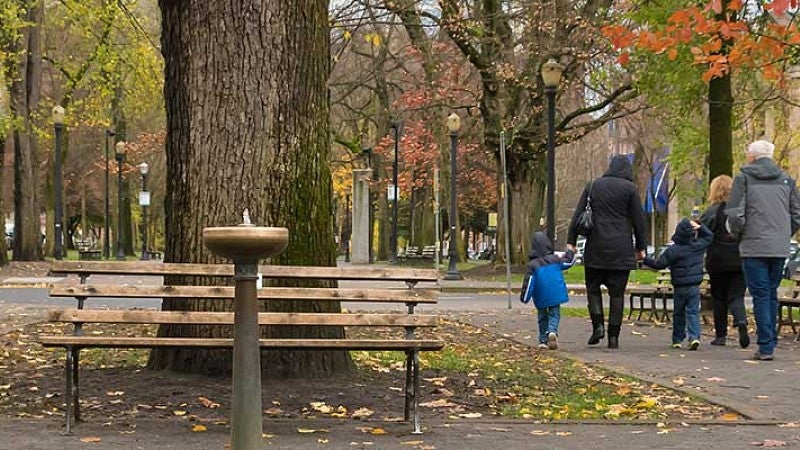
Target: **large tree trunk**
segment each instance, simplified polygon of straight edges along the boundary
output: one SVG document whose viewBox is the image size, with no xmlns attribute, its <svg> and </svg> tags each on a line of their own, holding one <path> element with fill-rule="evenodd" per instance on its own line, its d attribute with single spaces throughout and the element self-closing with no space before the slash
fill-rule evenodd
<svg viewBox="0 0 800 450">
<path fill-rule="evenodd" d="M 242 221 L 242 211 L 247 207 L 255 224 L 287 227 L 291 233 L 287 250 L 271 262 L 288 264 L 335 265 L 335 247 L 332 235 L 332 188 L 328 165 L 329 145 L 329 108 L 326 82 L 329 74 L 327 1 L 303 0 L 288 3 L 276 0 L 231 2 L 161 0 L 168 133 L 167 140 L 166 246 L 165 259 L 171 262 L 224 262 L 209 254 L 203 245 L 201 233 L 204 227 L 234 225 Z M 261 372 L 266 376 L 295 377 L 325 376 L 351 367 L 347 351 L 264 351 Z M 162 350 L 153 353 L 149 367 L 213 374 L 230 373 L 231 351 Z M 298 327 L 272 327 L 262 334 L 268 337 L 342 337 L 342 328 Z M 341 309 L 338 303 L 269 302 L 269 310 L 330 312 Z M 160 328 L 159 335 L 230 336 L 230 329 L 173 326 Z M 218 310 L 222 301 L 164 301 L 164 309 Z"/>
<path fill-rule="evenodd" d="M 17 73 L 11 84 L 10 95 L 11 109 L 15 117 L 21 119 L 21 125 L 15 128 L 13 135 L 14 143 L 14 196 L 15 222 L 13 254 L 13 260 L 28 261 L 43 259 L 40 232 L 37 178 L 37 146 L 36 137 L 32 121 L 38 105 L 41 85 L 41 26 L 43 15 L 43 2 L 37 1 L 26 10 L 26 19 L 30 25 L 24 29 L 21 37 L 17 40 L 13 54 L 19 55 Z"/>
</svg>

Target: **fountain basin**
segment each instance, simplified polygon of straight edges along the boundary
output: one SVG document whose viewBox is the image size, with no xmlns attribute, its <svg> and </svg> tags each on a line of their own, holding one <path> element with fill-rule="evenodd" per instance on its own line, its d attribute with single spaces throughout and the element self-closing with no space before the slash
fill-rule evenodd
<svg viewBox="0 0 800 450">
<path fill-rule="evenodd" d="M 288 244 L 288 229 L 280 227 L 232 226 L 230 227 L 211 227 L 203 229 L 203 241 L 208 250 L 217 255 L 236 261 L 249 261 L 253 262 L 276 255 L 283 251 Z"/>
</svg>

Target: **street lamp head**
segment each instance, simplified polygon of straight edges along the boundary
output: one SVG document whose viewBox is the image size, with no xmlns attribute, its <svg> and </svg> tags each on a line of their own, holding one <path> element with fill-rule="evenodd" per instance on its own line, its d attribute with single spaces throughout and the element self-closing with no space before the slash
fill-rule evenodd
<svg viewBox="0 0 800 450">
<path fill-rule="evenodd" d="M 52 109 L 52 115 L 54 124 L 61 125 L 64 123 L 65 111 L 63 107 L 59 105 L 55 105 Z"/>
<path fill-rule="evenodd" d="M 461 120 L 459 115 L 454 112 L 447 118 L 447 126 L 450 132 L 454 133 L 458 132 L 461 126 Z"/>
<path fill-rule="evenodd" d="M 541 70 L 541 74 L 545 87 L 552 88 L 556 88 L 560 82 L 562 73 L 565 67 L 558 63 L 554 58 L 550 58 L 547 62 L 542 65 Z"/>
<path fill-rule="evenodd" d="M 149 170 L 149 166 L 146 162 L 142 162 L 138 167 L 141 174 L 146 176 Z"/>
</svg>

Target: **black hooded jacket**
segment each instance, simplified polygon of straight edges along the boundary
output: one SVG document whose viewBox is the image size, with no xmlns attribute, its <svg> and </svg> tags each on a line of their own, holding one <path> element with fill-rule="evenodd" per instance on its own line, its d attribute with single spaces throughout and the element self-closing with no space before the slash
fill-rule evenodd
<svg viewBox="0 0 800 450">
<path fill-rule="evenodd" d="M 638 190 L 633 182 L 633 169 L 627 157 L 622 155 L 612 157 L 607 173 L 587 185 L 576 208 L 570 224 L 567 243 L 574 246 L 577 239 L 576 223 L 579 216 L 585 209 L 590 187 L 591 189 L 591 206 L 593 213 L 594 227 L 587 240 L 584 252 L 584 265 L 591 268 L 613 270 L 636 270 L 636 251 L 644 251 L 647 245 L 644 219 Z"/>
<path fill-rule="evenodd" d="M 695 238 L 695 232 L 689 220 L 684 218 L 676 227 L 672 240 L 674 244 L 668 247 L 657 261 L 650 257 L 645 259 L 645 264 L 655 269 L 663 269 L 669 267 L 673 286 L 690 286 L 702 284 L 703 276 L 703 260 L 706 248 L 712 243 L 713 233 L 703 224 L 699 230 L 697 238 Z"/>
</svg>

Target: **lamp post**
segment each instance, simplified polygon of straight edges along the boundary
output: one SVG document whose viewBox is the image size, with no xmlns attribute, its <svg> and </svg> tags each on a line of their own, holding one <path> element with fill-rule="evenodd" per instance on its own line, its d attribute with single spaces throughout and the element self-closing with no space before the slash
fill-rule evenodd
<svg viewBox="0 0 800 450">
<path fill-rule="evenodd" d="M 457 220 L 457 194 L 456 187 L 457 165 L 457 148 L 458 132 L 460 128 L 460 118 L 456 113 L 452 113 L 447 119 L 447 126 L 450 132 L 450 205 L 449 220 L 450 226 L 449 247 L 448 251 L 449 263 L 448 269 L 444 277 L 445 280 L 460 280 L 462 277 L 457 268 L 457 241 L 456 236 L 457 230 L 456 226 Z"/>
<path fill-rule="evenodd" d="M 390 264 L 397 264 L 397 252 L 398 234 L 397 230 L 398 226 L 398 168 L 399 125 L 399 122 L 393 120 L 390 125 L 390 127 L 393 131 L 394 135 L 394 146 L 393 169 L 393 174 L 391 190 L 392 210 L 392 233 L 390 237 Z"/>
<path fill-rule="evenodd" d="M 116 149 L 115 159 L 118 165 L 118 212 L 117 235 L 117 239 L 116 260 L 125 260 L 124 243 L 124 234 L 122 229 L 123 225 L 123 200 L 122 167 L 125 160 L 125 141 L 121 141 L 116 144 L 115 150 Z"/>
<path fill-rule="evenodd" d="M 141 242 L 142 240 L 141 260 L 149 260 L 149 254 L 147 246 L 147 211 L 150 204 L 150 195 L 146 188 L 147 175 L 149 170 L 149 166 L 146 162 L 142 162 L 138 167 L 142 177 L 142 189 L 139 198 L 139 203 L 142 209 Z"/>
<path fill-rule="evenodd" d="M 52 108 L 52 115 L 54 124 L 55 138 L 54 173 L 54 193 L 55 197 L 54 208 L 54 213 L 55 217 L 54 224 L 54 257 L 57 261 L 63 259 L 63 201 L 62 171 L 61 165 L 62 139 L 64 124 L 65 109 L 61 106 L 57 105 Z"/>
<path fill-rule="evenodd" d="M 103 252 L 104 259 L 110 259 L 110 220 L 111 222 L 110 213 L 110 172 L 109 139 L 116 135 L 112 130 L 106 130 L 105 133 L 105 190 L 105 212 Z"/>
<path fill-rule="evenodd" d="M 542 65 L 541 72 L 542 79 L 545 87 L 545 91 L 548 101 L 548 112 L 547 119 L 548 123 L 547 144 L 547 190 L 546 194 L 547 222 L 547 235 L 551 242 L 555 243 L 555 155 L 554 151 L 555 137 L 555 98 L 558 86 L 564 67 L 552 58 Z"/>
</svg>

